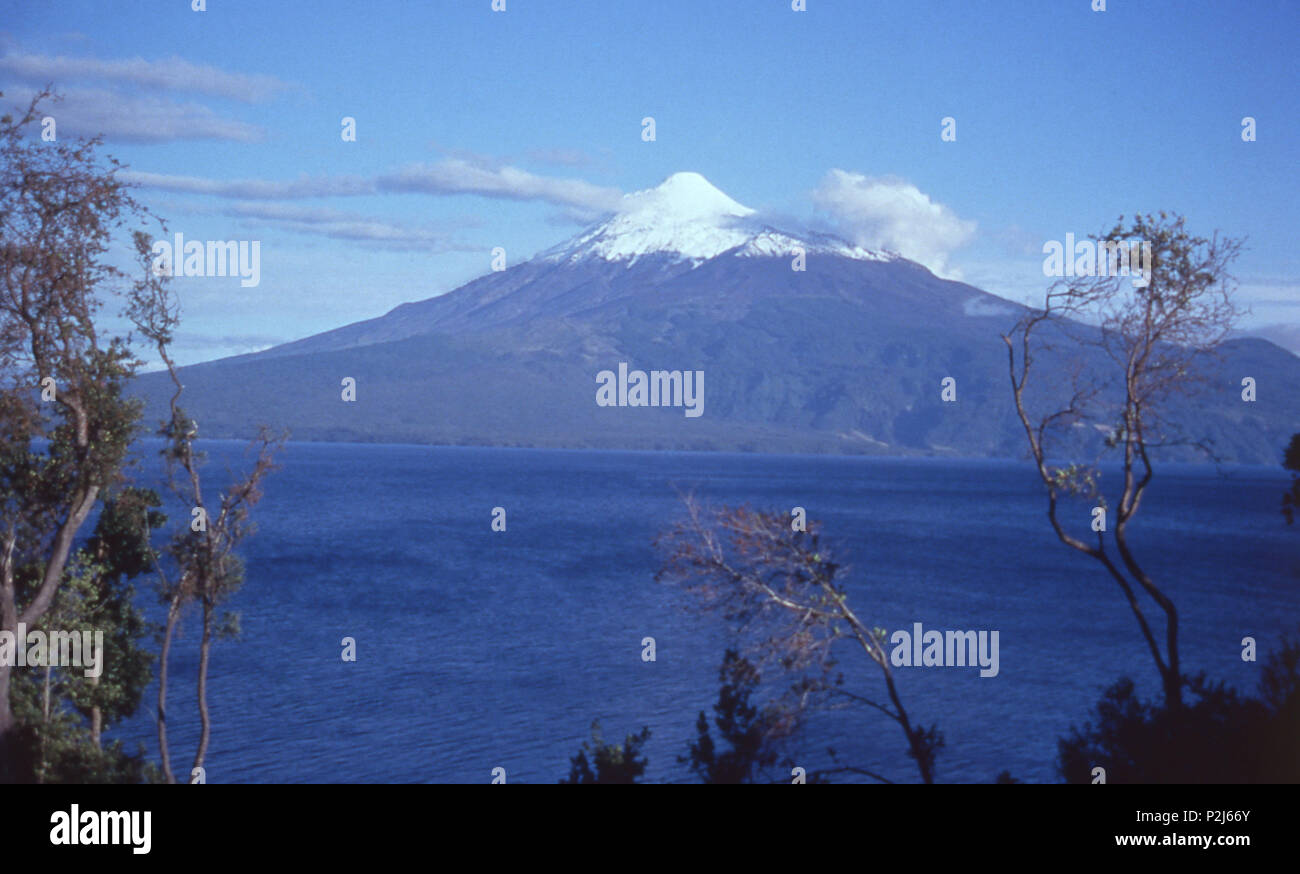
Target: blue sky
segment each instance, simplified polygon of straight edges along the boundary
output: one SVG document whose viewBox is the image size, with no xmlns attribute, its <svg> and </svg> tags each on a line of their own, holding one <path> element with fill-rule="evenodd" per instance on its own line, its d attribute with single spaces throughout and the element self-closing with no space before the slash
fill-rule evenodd
<svg viewBox="0 0 1300 874">
<path fill-rule="evenodd" d="M 1093 12 L 1090 0 L 966 3 L 807 1 L 807 12 L 792 12 L 789 0 L 660 2 L 507 0 L 506 12 L 492 12 L 491 1 L 266 3 L 255 0 L 208 0 L 206 12 L 191 11 L 189 0 L 125 3 L 0 1 L 0 87 L 8 104 L 49 80 L 68 98 L 50 110 L 61 137 L 103 131 L 110 151 L 139 174 L 142 198 L 188 238 L 262 240 L 262 283 L 243 289 L 235 279 L 177 279 L 184 320 L 176 350 L 183 363 L 247 351 L 381 314 L 399 303 L 445 292 L 488 270 L 495 245 L 515 263 L 572 235 L 620 193 L 651 187 L 676 170 L 696 170 L 745 205 L 902 251 L 941 272 L 1019 301 L 1042 294 L 1042 243 L 1102 231 L 1120 214 L 1168 209 L 1184 213 L 1195 232 L 1246 235 L 1250 242 L 1235 270 L 1252 325 L 1300 324 L 1300 259 L 1295 255 L 1300 128 L 1296 50 L 1300 4 L 1108 0 L 1106 12 Z M 341 141 L 342 117 L 356 118 L 357 142 Z M 956 119 L 956 142 L 940 141 L 941 118 Z M 642 142 L 641 119 L 655 117 L 656 141 Z M 1240 138 L 1244 116 L 1256 118 L 1257 141 Z"/>
</svg>

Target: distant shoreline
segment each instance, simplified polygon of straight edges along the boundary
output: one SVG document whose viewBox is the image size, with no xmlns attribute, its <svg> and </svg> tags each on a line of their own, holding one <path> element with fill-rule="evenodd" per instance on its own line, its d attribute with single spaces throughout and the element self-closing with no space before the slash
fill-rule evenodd
<svg viewBox="0 0 1300 874">
<path fill-rule="evenodd" d="M 414 449 L 425 450 L 498 451 L 552 453 L 595 453 L 612 456 L 626 455 L 647 456 L 707 456 L 721 458 L 747 458 L 815 460 L 830 459 L 888 462 L 913 462 L 981 466 L 988 465 L 1033 471 L 1029 460 L 1003 456 L 967 456 L 963 455 L 860 453 L 800 453 L 732 450 L 638 449 L 591 447 L 514 446 L 487 444 L 434 444 L 372 440 L 366 441 L 291 439 L 284 445 L 310 447 Z M 1205 461 L 1160 461 L 1157 468 L 1173 472 L 1187 469 L 1274 472 L 1281 483 L 1288 477 L 1280 464 L 1230 462 L 1220 463 Z M 245 448 L 250 439 L 208 437 L 200 439 L 198 446 Z M 135 444 L 155 448 L 167 443 L 163 438 L 150 436 L 138 439 Z M 1118 470 L 1119 464 L 1102 465 L 1103 471 L 1113 466 Z"/>
</svg>

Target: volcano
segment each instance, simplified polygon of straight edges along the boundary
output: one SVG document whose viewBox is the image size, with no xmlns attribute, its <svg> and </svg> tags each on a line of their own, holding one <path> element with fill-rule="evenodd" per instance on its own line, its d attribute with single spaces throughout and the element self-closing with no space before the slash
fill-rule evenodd
<svg viewBox="0 0 1300 874">
<path fill-rule="evenodd" d="M 1018 320 L 1022 307 L 969 285 L 941 278 L 897 253 L 866 249 L 829 234 L 777 228 L 696 173 L 682 172 L 649 189 L 628 194 L 615 214 L 525 262 L 478 278 L 449 293 L 399 306 L 383 315 L 259 352 L 182 368 L 185 406 L 209 437 L 247 437 L 262 423 L 292 431 L 293 439 L 501 446 L 1020 457 L 1024 434 L 1012 408 L 1003 334 Z M 1274 463 L 1300 419 L 1300 359 L 1263 339 L 1238 339 L 1225 344 L 1218 360 L 1205 363 L 1198 395 L 1177 400 L 1169 417 L 1192 424 L 1224 461 Z M 598 374 L 626 370 L 705 374 L 706 413 L 694 418 L 665 405 L 597 404 Z M 136 381 L 150 421 L 164 417 L 169 388 L 163 374 L 147 374 Z M 1063 386 L 1070 361 L 1044 359 L 1037 377 L 1044 386 Z M 1263 385 L 1256 403 L 1241 402 L 1240 380 L 1250 375 Z M 344 400 L 341 384 L 355 379 L 355 400 Z M 940 396 L 948 378 L 956 393 Z"/>
</svg>

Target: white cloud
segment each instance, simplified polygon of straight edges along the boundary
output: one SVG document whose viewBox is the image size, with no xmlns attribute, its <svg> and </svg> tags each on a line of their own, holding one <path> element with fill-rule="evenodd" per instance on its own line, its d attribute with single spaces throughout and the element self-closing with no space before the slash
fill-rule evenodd
<svg viewBox="0 0 1300 874">
<path fill-rule="evenodd" d="M 873 177 L 833 168 L 812 195 L 815 206 L 830 215 L 844 232 L 857 244 L 868 248 L 892 250 L 927 267 L 938 275 L 959 279 L 960 274 L 948 268 L 948 258 L 951 251 L 964 245 L 974 237 L 976 222 L 959 219 L 951 209 L 935 201 L 911 184 L 893 177 Z"/>
<path fill-rule="evenodd" d="M 460 193 L 515 200 L 534 200 L 599 212 L 616 210 L 622 201 L 622 193 L 617 189 L 597 186 L 582 180 L 540 176 L 512 166 L 492 167 L 460 158 L 449 158 L 434 164 L 413 164 L 378 179 L 379 188 L 387 191 L 444 194 Z"/>
<path fill-rule="evenodd" d="M 376 184 L 371 180 L 356 176 L 313 177 L 303 176 L 293 180 L 273 181 L 251 179 L 237 180 L 219 180 L 201 177 L 132 171 L 123 171 L 118 175 L 123 181 L 148 188 L 178 192 L 248 200 L 272 200 L 374 194 Z"/>
<path fill-rule="evenodd" d="M 170 90 L 193 94 L 203 94 L 250 102 L 265 100 L 289 88 L 289 84 L 269 75 L 233 73 L 211 66 L 195 64 L 175 56 L 157 61 L 148 61 L 142 58 L 106 60 L 87 57 L 50 56 L 13 51 L 0 55 L 0 72 L 40 85 L 49 82 L 89 81 L 121 83 L 156 90 Z"/>
<path fill-rule="evenodd" d="M 227 211 L 228 215 L 251 219 L 276 228 L 334 239 L 339 239 L 377 248 L 437 253 L 455 251 L 476 251 L 482 248 L 461 243 L 444 230 L 434 227 L 409 226 L 329 208 L 265 202 L 236 202 Z"/>
<path fill-rule="evenodd" d="M 78 88 L 63 91 L 60 99 L 41 102 L 40 112 L 56 119 L 59 134 L 90 137 L 102 135 L 109 140 L 128 142 L 159 142 L 208 139 L 255 143 L 263 138 L 263 131 L 258 126 L 222 117 L 206 106 L 189 102 L 179 102 L 152 95 L 136 96 L 100 89 Z M 36 94 L 37 90 L 19 86 L 4 89 L 4 101 L 24 110 Z"/>
<path fill-rule="evenodd" d="M 59 132 L 79 136 L 104 136 L 106 140 L 149 143 L 192 140 L 261 141 L 265 134 L 259 126 L 223 116 L 201 102 L 204 97 L 217 97 L 249 103 L 268 100 L 297 86 L 268 75 L 231 72 L 174 56 L 158 60 L 55 56 L 24 51 L 11 43 L 0 42 L 0 77 L 16 80 L 15 84 L 4 86 L 5 102 L 24 108 L 41 88 L 52 82 L 59 99 L 42 103 L 43 113 L 55 117 Z"/>
<path fill-rule="evenodd" d="M 353 176 L 307 177 L 284 181 L 245 180 L 218 180 L 200 177 L 126 171 L 119 175 L 125 181 L 149 188 L 246 200 L 278 200 L 317 197 L 410 193 L 436 195 L 465 194 L 524 201 L 539 201 L 585 213 L 609 212 L 621 204 L 622 194 L 618 189 L 601 187 L 581 180 L 540 176 L 511 166 L 492 167 L 453 157 L 433 164 L 413 164 L 374 178 Z"/>
</svg>

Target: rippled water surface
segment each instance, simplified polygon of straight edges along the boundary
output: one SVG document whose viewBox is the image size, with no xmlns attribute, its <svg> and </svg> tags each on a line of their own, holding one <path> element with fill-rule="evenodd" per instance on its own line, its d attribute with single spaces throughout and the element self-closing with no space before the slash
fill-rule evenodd
<svg viewBox="0 0 1300 874">
<path fill-rule="evenodd" d="M 782 509 L 803 505 L 852 568 L 851 599 L 861 617 L 879 626 L 1000 630 L 1000 673 L 984 679 L 973 669 L 899 668 L 900 692 L 917 721 L 938 724 L 948 740 L 937 767 L 943 781 L 989 781 L 1003 768 L 1028 781 L 1053 780 L 1056 739 L 1084 717 L 1106 685 L 1127 672 L 1150 694 L 1157 680 L 1120 592 L 1095 564 L 1061 546 L 1050 532 L 1032 470 L 1024 463 L 706 454 L 592 452 L 291 443 L 255 514 L 260 530 L 244 549 L 249 579 L 232 606 L 242 613 L 243 636 L 214 648 L 211 687 L 214 728 L 207 766 L 209 782 L 490 781 L 493 767 L 505 767 L 511 782 L 552 782 L 562 777 L 594 717 L 612 737 L 649 725 L 649 780 L 682 780 L 689 776 L 676 760 L 693 736 L 695 716 L 716 698 L 716 668 L 728 639 L 718 620 L 692 614 L 675 592 L 655 583 L 653 537 L 680 511 L 680 493 Z M 1252 634 L 1266 650 L 1300 618 L 1295 531 L 1287 529 L 1276 509 L 1285 480 L 1280 469 L 1177 467 L 1162 470 L 1132 531 L 1134 544 L 1181 606 L 1186 664 L 1253 690 L 1258 667 L 1240 661 L 1240 639 Z M 896 725 L 857 710 L 814 719 L 794 752 L 799 761 L 824 766 L 828 744 L 846 761 L 914 780 Z M 196 730 L 192 689 L 195 631 L 177 647 L 170 710 L 177 771 L 186 771 Z M 241 445 L 209 445 L 211 480 L 246 461 Z M 150 716 L 142 714 L 115 734 L 157 750 Z M 843 668 L 875 693 L 874 675 L 847 649 Z M 342 663 L 340 639 L 356 638 L 359 661 Z M 507 532 L 489 531 L 494 506 L 507 508 Z M 641 661 L 641 639 L 657 640 L 657 662 Z"/>
</svg>

